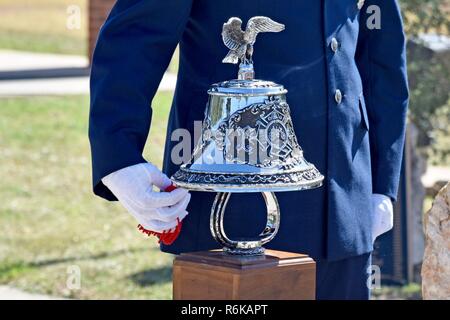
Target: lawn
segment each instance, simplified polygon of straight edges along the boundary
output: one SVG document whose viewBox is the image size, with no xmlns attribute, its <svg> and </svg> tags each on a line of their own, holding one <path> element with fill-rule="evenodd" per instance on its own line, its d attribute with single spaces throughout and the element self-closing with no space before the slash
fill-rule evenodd
<svg viewBox="0 0 450 320">
<path fill-rule="evenodd" d="M 90 157 L 87 136 L 88 96 L 56 97 L 22 98 L 0 100 L 0 154 L 1 158 L 0 175 L 2 181 L 0 185 L 0 265 L 0 282 L 29 291 L 82 299 L 115 298 L 145 298 L 150 299 L 171 298 L 171 256 L 159 252 L 155 240 L 145 237 L 136 230 L 136 222 L 116 203 L 109 203 L 93 196 L 90 183 Z M 157 163 L 161 162 L 167 113 L 172 96 L 169 92 L 155 97 L 154 119 L 150 137 L 152 148 L 148 148 L 145 153 L 147 158 Z M 69 290 L 65 285 L 72 265 L 81 269 L 81 290 Z"/>
<path fill-rule="evenodd" d="M 0 0 L 0 48 L 30 51 L 58 53 L 85 55 L 87 51 L 87 0 Z M 69 15 L 67 11 L 69 6 L 79 6 L 81 13 L 81 23 L 79 29 L 70 29 L 66 26 Z"/>
</svg>

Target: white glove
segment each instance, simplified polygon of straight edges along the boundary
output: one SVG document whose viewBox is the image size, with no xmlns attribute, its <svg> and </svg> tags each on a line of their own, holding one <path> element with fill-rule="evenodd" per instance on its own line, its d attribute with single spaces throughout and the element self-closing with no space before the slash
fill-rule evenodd
<svg viewBox="0 0 450 320">
<path fill-rule="evenodd" d="M 120 202 L 135 218 L 145 229 L 160 232 L 173 229 L 177 226 L 177 217 L 180 221 L 188 214 L 186 209 L 191 197 L 187 190 L 178 188 L 170 192 L 159 192 L 153 190 L 153 185 L 163 190 L 172 184 L 170 179 L 151 163 L 142 163 L 121 169 L 108 175 L 101 180 L 117 198 Z"/>
<path fill-rule="evenodd" d="M 393 227 L 393 205 L 391 200 L 388 196 L 380 194 L 372 194 L 372 204 L 373 208 L 372 213 L 372 238 L 373 242 L 380 235 L 392 229 Z"/>
</svg>

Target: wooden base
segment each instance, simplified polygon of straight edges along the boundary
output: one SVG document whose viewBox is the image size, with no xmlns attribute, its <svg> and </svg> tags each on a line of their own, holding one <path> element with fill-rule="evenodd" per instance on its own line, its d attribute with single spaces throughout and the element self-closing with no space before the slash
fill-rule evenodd
<svg viewBox="0 0 450 320">
<path fill-rule="evenodd" d="M 266 255 L 254 257 L 236 256 L 224 254 L 221 250 L 207 251 L 182 254 L 176 257 L 173 264 L 173 299 L 178 300 L 315 300 L 315 290 L 316 266 L 312 259 L 306 255 L 270 250 L 266 250 Z"/>
</svg>

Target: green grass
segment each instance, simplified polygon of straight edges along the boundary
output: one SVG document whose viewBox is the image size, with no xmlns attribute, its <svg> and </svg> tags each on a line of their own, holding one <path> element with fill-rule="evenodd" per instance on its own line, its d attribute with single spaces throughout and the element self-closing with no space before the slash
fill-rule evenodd
<svg viewBox="0 0 450 320">
<path fill-rule="evenodd" d="M 0 49 L 7 49 L 23 51 L 49 53 L 71 54 L 78 55 L 86 55 L 87 51 L 87 42 L 83 40 L 74 39 L 68 36 L 54 35 L 49 36 L 32 34 L 14 30 L 0 30 Z"/>
<path fill-rule="evenodd" d="M 136 222 L 116 203 L 109 203 L 92 195 L 90 179 L 90 156 L 87 135 L 88 98 L 84 96 L 72 97 L 55 97 L 21 98 L 0 100 L 0 155 L 2 160 L 0 168 L 0 227 L 0 283 L 7 284 L 29 291 L 81 299 L 110 298 L 141 298 L 152 299 L 171 298 L 171 256 L 159 252 L 155 239 L 145 237 L 136 230 Z M 161 160 L 168 108 L 172 97 L 170 93 L 158 94 L 154 103 L 155 109 L 150 139 L 153 148 L 147 148 L 145 154 L 148 159 L 159 164 Z M 78 265 L 81 270 L 81 290 L 69 290 L 66 286 L 68 266 Z"/>
<path fill-rule="evenodd" d="M 386 286 L 379 288 L 381 289 L 376 289 L 372 291 L 373 299 L 384 300 L 422 300 L 421 288 L 420 284 L 412 283 L 404 286 Z"/>
<path fill-rule="evenodd" d="M 71 54 L 86 55 L 87 51 L 87 0 L 0 0 L 0 48 L 4 49 Z M 81 10 L 81 23 L 79 29 L 68 29 L 66 26 L 68 16 L 67 9 L 71 5 L 77 5 Z"/>
</svg>

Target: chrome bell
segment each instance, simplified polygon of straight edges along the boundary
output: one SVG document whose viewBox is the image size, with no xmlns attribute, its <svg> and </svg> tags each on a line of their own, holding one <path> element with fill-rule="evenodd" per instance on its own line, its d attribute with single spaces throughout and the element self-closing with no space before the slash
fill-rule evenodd
<svg viewBox="0 0 450 320">
<path fill-rule="evenodd" d="M 236 254 L 261 254 L 265 251 L 261 246 L 273 239 L 279 228 L 280 215 L 278 203 L 274 192 L 306 190 L 321 186 L 324 178 L 314 165 L 306 161 L 295 134 L 286 97 L 287 90 L 281 85 L 270 81 L 253 79 L 254 75 L 252 59 L 254 41 L 258 32 L 277 32 L 283 30 L 285 26 L 265 17 L 253 17 L 248 22 L 246 32 L 240 29 L 240 18 L 231 18 L 224 26 L 222 34 L 225 45 L 231 50 L 223 62 L 240 63 L 238 79 L 213 84 L 208 91 L 209 98 L 205 112 L 201 137 L 197 144 L 191 162 L 181 166 L 172 178 L 177 186 L 196 191 L 218 192 L 212 208 L 211 217 L 211 231 L 215 239 L 224 246 L 225 252 Z M 266 228 L 257 239 L 243 241 L 230 240 L 224 232 L 223 223 L 224 212 L 231 193 L 239 192 L 262 192 L 266 203 L 268 219 Z"/>
</svg>

